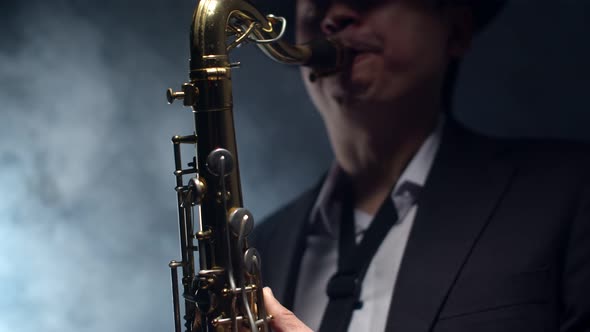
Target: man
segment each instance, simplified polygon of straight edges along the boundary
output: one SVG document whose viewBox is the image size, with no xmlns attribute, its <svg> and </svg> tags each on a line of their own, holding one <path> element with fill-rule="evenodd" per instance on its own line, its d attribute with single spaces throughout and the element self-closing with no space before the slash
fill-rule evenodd
<svg viewBox="0 0 590 332">
<path fill-rule="evenodd" d="M 408 0 L 358 1 L 296 0 L 296 38 L 298 43 L 330 36 L 352 50 L 353 59 L 341 73 L 304 83 L 324 121 L 335 157 L 334 166 L 316 187 L 272 216 L 255 231 L 254 243 L 263 258 L 263 276 L 281 303 L 294 311 L 295 317 L 266 290 L 268 310 L 277 317 L 273 326 L 280 331 L 348 331 L 515 331 L 590 331 L 590 159 L 587 148 L 565 143 L 493 139 L 468 132 L 447 113 L 448 88 L 454 74 L 454 66 L 468 50 L 472 37 L 501 6 L 501 1 L 484 0 L 456 1 Z M 301 69 L 305 78 L 309 69 Z"/>
</svg>

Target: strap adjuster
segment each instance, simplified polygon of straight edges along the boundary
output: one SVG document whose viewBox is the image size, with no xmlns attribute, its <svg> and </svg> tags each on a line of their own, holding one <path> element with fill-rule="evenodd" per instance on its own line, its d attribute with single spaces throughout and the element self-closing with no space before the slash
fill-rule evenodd
<svg viewBox="0 0 590 332">
<path fill-rule="evenodd" d="M 358 296 L 359 292 L 359 284 L 358 275 L 355 273 L 351 274 L 337 273 L 332 276 L 328 283 L 327 288 L 327 295 L 331 298 L 339 298 L 354 297 Z"/>
</svg>

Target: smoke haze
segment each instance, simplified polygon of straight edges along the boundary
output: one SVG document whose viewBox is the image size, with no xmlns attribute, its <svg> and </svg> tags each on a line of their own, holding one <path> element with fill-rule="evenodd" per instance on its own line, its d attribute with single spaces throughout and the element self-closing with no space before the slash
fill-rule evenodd
<svg viewBox="0 0 590 332">
<path fill-rule="evenodd" d="M 192 114 L 178 105 L 166 106 L 164 92 L 167 87 L 178 89 L 187 78 L 188 33 L 194 2 L 188 1 L 44 1 L 0 2 L 0 222 L 0 332 L 19 332 L 41 330 L 46 332 L 173 331 L 168 261 L 179 256 L 175 202 L 171 135 L 192 132 Z M 586 1 L 531 1 L 515 1 L 475 43 L 472 54 L 465 61 L 457 94 L 457 116 L 471 127 L 491 134 L 559 137 L 590 140 L 587 90 L 590 73 L 590 49 L 585 39 L 590 27 L 590 4 Z M 259 220 L 316 181 L 332 159 L 320 117 L 313 111 L 295 69 L 285 68 L 265 58 L 252 46 L 239 49 L 233 57 L 244 65 L 234 73 L 235 111 L 245 203 Z"/>
</svg>

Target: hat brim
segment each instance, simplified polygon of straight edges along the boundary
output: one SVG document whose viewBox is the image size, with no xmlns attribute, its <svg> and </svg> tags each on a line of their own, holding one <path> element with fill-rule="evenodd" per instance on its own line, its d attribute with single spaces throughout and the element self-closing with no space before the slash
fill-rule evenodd
<svg viewBox="0 0 590 332">
<path fill-rule="evenodd" d="M 295 0 L 251 0 L 257 8 L 264 13 L 273 14 L 287 18 L 287 30 L 285 34 L 284 39 L 291 42 L 295 41 Z M 475 33 L 477 34 L 492 22 L 505 5 L 508 0 L 446 0 L 449 1 L 456 1 L 473 7 L 473 14 L 475 22 Z"/>
<path fill-rule="evenodd" d="M 486 27 L 498 14 L 504 7 L 507 1 L 508 0 L 474 0 L 473 7 L 475 23 L 476 30 L 480 31 Z"/>
<path fill-rule="evenodd" d="M 456 1 L 457 3 L 461 3 L 473 6 L 473 11 L 475 23 L 475 31 L 478 32 L 482 30 L 491 23 L 498 14 L 505 6 L 508 0 L 446 0 L 450 2 Z M 293 26 L 295 12 L 294 8 L 296 0 L 252 0 L 255 6 L 264 12 L 286 17 L 289 23 L 287 35 L 287 39 L 292 39 L 294 31 Z"/>
</svg>

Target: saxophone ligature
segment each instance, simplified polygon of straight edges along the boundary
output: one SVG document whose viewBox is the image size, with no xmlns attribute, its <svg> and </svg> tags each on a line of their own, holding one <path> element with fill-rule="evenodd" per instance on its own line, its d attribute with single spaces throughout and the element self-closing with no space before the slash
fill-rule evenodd
<svg viewBox="0 0 590 332">
<path fill-rule="evenodd" d="M 248 245 L 247 237 L 253 228 L 253 216 L 243 205 L 233 115 L 231 69 L 238 65 L 230 63 L 229 54 L 231 50 L 246 43 L 254 43 L 268 56 L 281 63 L 311 66 L 319 76 L 332 72 L 342 64 L 342 50 L 335 42 L 324 40 L 301 45 L 289 44 L 282 39 L 287 23 L 283 17 L 262 14 L 247 0 L 200 0 L 194 12 L 190 35 L 190 81 L 182 85 L 181 92 L 167 91 L 168 103 L 182 99 L 184 106 L 192 108 L 195 132 L 191 135 L 173 137 L 176 185 L 181 253 L 181 261 L 171 261 L 169 265 L 171 270 L 175 332 L 181 332 L 183 319 L 185 331 L 237 331 L 244 328 L 254 331 L 270 331 L 268 322 L 272 317 L 267 314 L 263 300 L 260 258 L 257 250 Z M 181 156 L 181 145 L 195 145 L 195 154 L 185 167 Z M 179 291 L 178 268 L 182 271 L 182 295 Z M 195 252 L 198 252 L 198 270 L 195 264 Z M 180 318 L 182 304 L 184 308 L 184 317 Z"/>
</svg>

